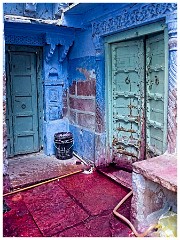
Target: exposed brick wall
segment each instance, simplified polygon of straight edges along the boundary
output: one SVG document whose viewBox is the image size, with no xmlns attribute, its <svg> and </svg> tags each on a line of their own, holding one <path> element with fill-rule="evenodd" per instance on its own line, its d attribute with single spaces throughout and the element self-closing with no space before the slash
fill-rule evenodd
<svg viewBox="0 0 180 240">
<path fill-rule="evenodd" d="M 85 160 L 89 161 L 94 162 L 95 156 L 95 125 L 96 103 L 96 86 L 95 57 L 91 56 L 85 56 L 78 58 L 69 58 L 68 79 L 69 85 L 67 97 L 68 111 L 66 116 L 69 120 L 69 128 L 73 135 L 74 139 L 74 143 L 73 150 L 81 157 Z"/>
<path fill-rule="evenodd" d="M 95 96 L 96 92 L 95 83 L 95 79 L 91 79 L 93 80 L 89 80 L 84 82 L 80 81 L 82 82 L 77 82 L 77 95 L 88 96 Z"/>
<path fill-rule="evenodd" d="M 62 110 L 64 118 L 65 117 L 67 116 L 68 112 L 68 94 L 67 90 L 64 90 L 62 97 L 63 105 Z"/>
<path fill-rule="evenodd" d="M 80 80 L 78 82 L 74 81 L 73 82 L 69 89 L 68 102 L 69 103 L 68 108 L 68 114 L 69 120 L 71 124 L 78 125 L 79 127 L 83 127 L 90 130 L 94 131 L 95 129 L 95 79 L 89 79 L 88 77 L 88 79 L 84 81 Z"/>
<path fill-rule="evenodd" d="M 91 130 L 95 130 L 95 124 L 94 126 L 95 120 L 95 119 L 94 115 L 87 114 L 81 113 L 77 113 L 77 121 L 79 126 L 82 126 L 90 129 Z"/>
</svg>

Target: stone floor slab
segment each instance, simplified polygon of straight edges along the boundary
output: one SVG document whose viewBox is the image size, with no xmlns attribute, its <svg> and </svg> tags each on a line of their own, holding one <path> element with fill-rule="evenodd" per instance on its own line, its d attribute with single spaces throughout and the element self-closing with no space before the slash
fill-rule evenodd
<svg viewBox="0 0 180 240">
<path fill-rule="evenodd" d="M 97 216 L 87 220 L 86 222 L 82 223 L 77 226 L 73 227 L 55 235 L 53 236 L 56 237 L 111 237 L 111 234 L 109 226 L 110 215 L 105 215 L 107 216 Z"/>
<path fill-rule="evenodd" d="M 32 215 L 37 225 L 43 234 L 43 235 L 47 237 L 51 236 L 56 233 L 83 221 L 88 218 L 89 215 L 75 203 L 59 185 L 56 180 L 56 182 L 52 182 L 35 188 L 27 191 L 22 194 L 25 203 L 28 209 Z"/>
<path fill-rule="evenodd" d="M 113 236 L 122 237 L 128 236 L 131 231 L 127 225 L 113 215 L 112 211 L 119 202 L 129 191 L 129 190 L 116 183 L 102 174 L 95 171 L 91 174 L 79 173 L 69 177 L 33 188 L 4 198 L 11 209 L 10 211 L 4 214 L 4 237 L 19 237 L 23 236 L 28 237 L 107 237 Z M 130 199 L 127 200 L 120 209 L 120 213 L 129 218 L 130 214 Z"/>
<path fill-rule="evenodd" d="M 9 164 L 9 168 L 8 169 L 11 187 L 12 189 L 21 188 L 25 186 L 31 185 L 36 183 L 57 177 L 71 173 L 79 170 L 83 170 L 86 166 L 82 163 L 77 165 L 76 162 L 79 160 L 75 157 L 67 160 L 60 160 L 58 159 L 54 156 L 47 156 L 42 153 L 38 153 L 34 154 L 30 154 L 22 156 L 12 158 L 8 160 Z"/>
<path fill-rule="evenodd" d="M 113 209 L 116 205 L 129 191 L 128 189 L 124 188 L 118 184 L 104 176 L 100 173 L 96 172 L 92 172 L 94 173 L 86 175 L 82 173 L 75 175 L 62 179 L 59 182 L 60 185 L 64 186 L 64 187 L 89 213 L 91 215 L 96 215 L 101 213 L 106 210 Z"/>
<path fill-rule="evenodd" d="M 20 194 L 16 194 L 12 196 L 10 196 L 5 198 L 7 205 L 12 209 L 4 214 L 3 215 L 3 236 L 6 237 L 32 237 L 36 236 L 37 237 L 41 237 L 42 235 L 35 222 L 27 208 L 22 199 L 22 195 Z"/>
</svg>

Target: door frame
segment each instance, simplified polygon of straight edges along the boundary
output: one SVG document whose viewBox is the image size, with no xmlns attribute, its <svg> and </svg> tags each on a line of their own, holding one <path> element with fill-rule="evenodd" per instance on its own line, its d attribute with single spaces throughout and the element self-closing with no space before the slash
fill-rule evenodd
<svg viewBox="0 0 180 240">
<path fill-rule="evenodd" d="M 111 71 L 112 73 L 111 64 L 111 44 L 121 42 L 128 40 L 139 39 L 137 38 L 145 37 L 145 35 L 149 35 L 161 32 L 164 32 L 165 52 L 165 67 L 164 90 L 165 94 L 164 99 L 165 99 L 164 104 L 164 129 L 163 148 L 163 152 L 165 152 L 167 148 L 167 119 L 168 97 L 168 43 L 168 30 L 165 21 L 160 21 L 158 22 L 142 26 L 122 32 L 105 37 L 104 41 L 105 47 L 105 91 L 106 117 L 105 115 L 106 121 L 106 150 L 107 148 L 106 155 L 107 159 L 113 160 L 113 155 L 112 140 L 113 142 L 112 130 L 111 125 L 112 127 L 112 94 L 113 96 L 112 89 L 112 78 Z"/>
<path fill-rule="evenodd" d="M 37 96 L 37 102 L 38 108 L 37 106 L 38 122 L 38 130 L 39 152 L 43 146 L 43 89 L 42 70 L 42 49 L 41 47 L 31 46 L 26 46 L 12 45 L 6 44 L 5 47 L 5 55 L 6 79 L 7 77 L 6 86 L 6 90 L 8 81 L 10 83 L 9 78 L 10 80 L 10 75 L 9 60 L 10 62 L 9 54 L 11 51 L 18 52 L 28 52 L 35 53 L 36 55 L 36 76 Z M 9 154 L 8 157 L 13 157 L 14 155 L 14 151 L 12 148 L 11 153 L 13 154 Z M 6 95 L 7 100 L 9 104 L 9 100 L 7 95 Z M 11 149 L 13 146 L 11 141 L 11 143 Z M 14 139 L 10 140 L 13 141 L 13 140 Z M 7 110 L 6 113 L 7 115 Z M 12 135 L 13 137 L 13 132 Z"/>
</svg>

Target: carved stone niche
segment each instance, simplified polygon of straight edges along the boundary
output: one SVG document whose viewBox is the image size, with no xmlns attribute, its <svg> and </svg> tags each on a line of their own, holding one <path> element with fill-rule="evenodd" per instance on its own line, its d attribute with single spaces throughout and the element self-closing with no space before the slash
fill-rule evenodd
<svg viewBox="0 0 180 240">
<path fill-rule="evenodd" d="M 70 46 L 72 46 L 74 39 L 73 37 L 57 34 L 52 35 L 48 34 L 46 34 L 46 42 L 48 45 L 48 50 L 46 56 L 46 61 L 47 63 L 50 62 L 54 53 L 56 48 L 58 48 L 58 60 L 60 64 L 62 64 L 67 55 L 67 54 L 69 50 Z"/>
</svg>

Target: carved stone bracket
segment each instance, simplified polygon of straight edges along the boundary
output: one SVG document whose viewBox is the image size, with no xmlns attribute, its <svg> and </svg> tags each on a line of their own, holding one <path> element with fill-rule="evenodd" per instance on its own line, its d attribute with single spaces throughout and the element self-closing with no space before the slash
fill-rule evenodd
<svg viewBox="0 0 180 240">
<path fill-rule="evenodd" d="M 46 62 L 48 63 L 52 57 L 56 48 L 56 44 L 52 43 L 50 45 L 49 43 L 49 47 L 46 57 Z"/>
<path fill-rule="evenodd" d="M 70 37 L 72 38 L 62 35 L 57 35 L 59 34 L 54 35 L 46 34 L 46 42 L 49 46 L 49 48 L 46 55 L 46 62 L 48 63 L 51 59 L 54 53 L 57 46 L 60 46 L 58 47 L 59 55 L 58 53 L 59 62 L 62 63 L 66 57 L 70 47 L 73 44 L 74 38 Z"/>
<path fill-rule="evenodd" d="M 60 46 L 59 49 L 59 56 L 58 59 L 59 57 L 59 62 L 62 63 L 66 57 L 70 47 L 71 46 L 73 42 L 65 45 Z"/>
</svg>

